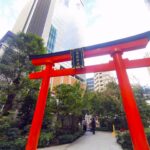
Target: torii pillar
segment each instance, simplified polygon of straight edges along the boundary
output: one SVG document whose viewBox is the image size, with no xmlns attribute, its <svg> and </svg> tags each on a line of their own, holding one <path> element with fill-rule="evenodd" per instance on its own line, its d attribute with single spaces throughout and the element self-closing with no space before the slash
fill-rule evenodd
<svg viewBox="0 0 150 150">
<path fill-rule="evenodd" d="M 126 115 L 127 121 L 131 136 L 133 148 L 135 150 L 149 150 L 149 146 L 144 130 L 141 118 L 140 117 L 140 116 L 136 102 L 128 77 L 124 63 L 123 59 L 122 58 L 122 54 L 121 50 L 115 49 L 112 55 L 114 61 L 117 77 L 118 77 L 119 85 L 122 97 L 122 101 L 124 109 Z"/>
</svg>

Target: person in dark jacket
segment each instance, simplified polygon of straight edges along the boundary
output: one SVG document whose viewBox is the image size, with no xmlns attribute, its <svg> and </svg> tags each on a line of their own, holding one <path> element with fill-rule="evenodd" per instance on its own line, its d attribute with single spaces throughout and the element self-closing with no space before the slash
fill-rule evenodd
<svg viewBox="0 0 150 150">
<path fill-rule="evenodd" d="M 87 123 L 85 119 L 83 119 L 82 122 L 82 127 L 84 132 L 86 132 L 87 128 Z"/>
<path fill-rule="evenodd" d="M 94 116 L 91 121 L 91 130 L 93 133 L 94 134 L 95 134 L 96 122 Z"/>
</svg>

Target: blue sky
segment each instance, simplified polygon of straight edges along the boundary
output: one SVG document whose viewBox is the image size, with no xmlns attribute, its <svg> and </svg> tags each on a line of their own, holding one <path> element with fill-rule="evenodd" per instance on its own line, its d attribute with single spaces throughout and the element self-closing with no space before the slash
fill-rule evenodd
<svg viewBox="0 0 150 150">
<path fill-rule="evenodd" d="M 150 8 L 147 3 L 144 2 L 147 0 L 82 0 L 84 3 L 84 7 L 85 13 L 82 12 L 82 16 L 78 14 L 79 20 L 79 25 L 81 25 L 80 32 L 82 33 L 82 37 L 84 41 L 82 46 L 85 46 L 109 41 L 122 38 L 133 35 L 141 33 L 146 31 L 150 31 Z M 23 7 L 28 0 L 0 0 L 0 38 L 9 30 L 11 30 L 17 18 Z M 149 84 L 150 86 L 150 78 L 147 73 L 146 69 L 142 70 L 128 71 L 130 75 L 134 75 L 138 79 L 140 83 L 144 85 Z M 132 59 L 144 57 L 146 51 L 150 52 L 150 43 L 147 49 L 138 52 L 134 52 L 129 54 L 126 54 L 123 56 Z M 98 60 L 102 60 L 102 62 L 108 62 L 110 58 L 106 58 L 98 58 Z M 92 64 L 93 60 L 89 60 L 87 64 Z M 82 21 L 85 21 L 85 24 L 83 25 Z M 145 76 L 143 79 L 143 72 Z M 75 1 L 80 1 L 78 0 L 72 0 Z"/>
</svg>

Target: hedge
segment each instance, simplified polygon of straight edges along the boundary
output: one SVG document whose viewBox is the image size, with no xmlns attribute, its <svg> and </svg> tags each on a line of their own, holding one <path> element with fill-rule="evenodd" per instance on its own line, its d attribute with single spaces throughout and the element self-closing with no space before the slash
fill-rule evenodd
<svg viewBox="0 0 150 150">
<path fill-rule="evenodd" d="M 84 133 L 84 131 L 79 131 L 74 134 L 67 134 L 59 136 L 58 135 L 59 144 L 65 144 L 70 143 L 74 141 L 78 138 L 82 136 Z"/>
<path fill-rule="evenodd" d="M 20 138 L 10 141 L 0 139 L 0 150 L 24 150 L 25 149 L 26 139 L 24 138 Z"/>
<path fill-rule="evenodd" d="M 74 141 L 78 138 L 84 134 L 84 132 L 83 131 L 79 131 L 74 134 L 67 134 L 61 135 L 57 137 L 54 137 L 53 133 L 49 132 L 48 133 L 44 132 L 41 133 L 38 145 L 38 147 L 47 147 L 51 145 L 55 144 L 54 142 L 53 144 L 54 140 L 58 140 L 58 143 L 56 144 L 65 144 L 70 143 Z M 0 150 L 23 150 L 25 149 L 26 141 L 27 139 L 24 137 L 20 137 L 22 138 L 17 138 L 12 140 L 8 139 L 1 139 L 0 137 Z M 14 132 L 10 133 L 13 134 L 14 134 Z"/>
<path fill-rule="evenodd" d="M 117 143 L 118 143 L 122 146 L 123 150 L 133 150 L 132 145 L 132 144 L 130 136 L 129 131 L 124 131 L 122 132 L 117 132 Z M 150 128 L 146 128 L 145 130 L 149 144 L 150 144 Z"/>
<path fill-rule="evenodd" d="M 51 145 L 52 142 L 54 138 L 54 136 L 52 132 L 45 133 L 47 132 L 42 132 L 40 136 L 39 143 L 38 142 L 38 147 L 46 147 L 50 145 Z"/>
</svg>

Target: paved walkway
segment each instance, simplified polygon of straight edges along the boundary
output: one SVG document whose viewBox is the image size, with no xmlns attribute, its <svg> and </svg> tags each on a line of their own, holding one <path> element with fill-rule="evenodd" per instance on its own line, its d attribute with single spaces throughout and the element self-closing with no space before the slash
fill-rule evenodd
<svg viewBox="0 0 150 150">
<path fill-rule="evenodd" d="M 122 150 L 122 149 L 116 142 L 115 136 L 114 138 L 111 133 L 103 132 L 98 132 L 98 130 L 94 136 L 91 132 L 86 132 L 85 135 L 80 138 L 74 142 L 70 144 L 65 144 L 65 145 L 49 147 L 50 148 L 38 149 L 41 150 Z"/>
</svg>

